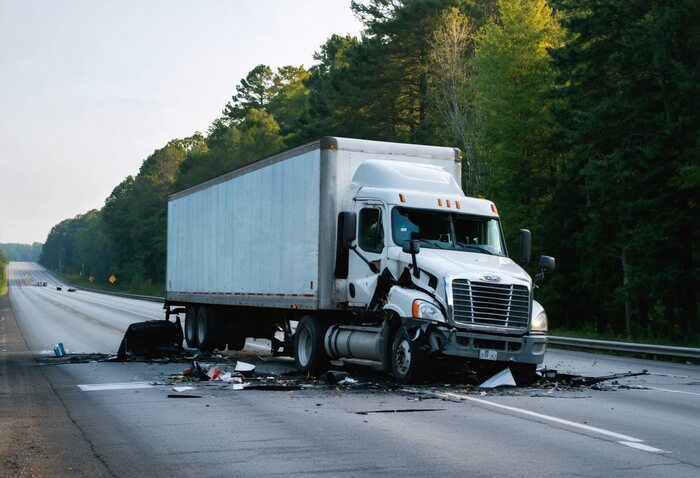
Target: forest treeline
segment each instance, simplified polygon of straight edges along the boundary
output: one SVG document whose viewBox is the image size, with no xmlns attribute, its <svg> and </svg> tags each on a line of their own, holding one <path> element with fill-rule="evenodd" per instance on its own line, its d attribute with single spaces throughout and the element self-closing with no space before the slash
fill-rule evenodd
<svg viewBox="0 0 700 478">
<path fill-rule="evenodd" d="M 0 243 L 0 251 L 4 251 L 11 261 L 24 261 L 35 262 L 39 259 L 42 249 L 43 244 L 36 242 L 32 244 L 10 243 Z"/>
<path fill-rule="evenodd" d="M 101 284 L 113 273 L 124 288 L 162 287 L 165 273 L 166 203 L 169 194 L 284 149 L 327 135 L 460 147 L 463 153 L 463 188 L 469 196 L 485 196 L 497 203 L 511 252 L 519 228 L 531 228 L 535 253 L 556 256 L 558 267 L 536 293 L 549 312 L 551 325 L 573 329 L 586 327 L 627 337 L 680 340 L 698 333 L 700 161 L 700 2 L 689 0 L 371 0 L 351 6 L 365 26 L 361 37 L 334 35 L 317 49 L 312 66 L 255 67 L 232 90 L 232 97 L 206 132 L 173 140 L 146 158 L 136 176 L 129 176 L 116 187 L 101 210 L 92 210 L 52 227 L 39 262 L 49 268 L 92 276 Z"/>
</svg>

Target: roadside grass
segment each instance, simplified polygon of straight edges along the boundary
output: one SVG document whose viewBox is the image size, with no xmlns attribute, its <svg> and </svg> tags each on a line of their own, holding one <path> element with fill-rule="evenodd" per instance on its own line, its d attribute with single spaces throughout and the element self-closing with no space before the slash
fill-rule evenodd
<svg viewBox="0 0 700 478">
<path fill-rule="evenodd" d="M 114 284 L 106 283 L 92 283 L 88 280 L 80 275 L 68 274 L 61 276 L 68 282 L 80 288 L 101 290 L 111 292 L 115 292 L 156 297 L 165 297 L 165 288 L 163 283 L 158 283 L 154 284 L 149 281 L 137 281 L 126 283 L 122 283 L 118 282 Z"/>
</svg>

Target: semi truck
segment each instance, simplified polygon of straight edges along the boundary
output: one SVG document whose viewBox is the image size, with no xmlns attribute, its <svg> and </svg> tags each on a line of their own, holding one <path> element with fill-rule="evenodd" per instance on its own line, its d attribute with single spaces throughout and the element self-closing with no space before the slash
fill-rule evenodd
<svg viewBox="0 0 700 478">
<path fill-rule="evenodd" d="M 167 234 L 166 317 L 185 313 L 184 334 L 187 346 L 207 350 L 242 350 L 248 338 L 269 338 L 272 354 L 292 356 L 300 373 L 319 375 L 332 365 L 363 364 L 391 373 L 399 383 L 421 382 L 434 367 L 450 364 L 509 366 L 518 383 L 530 383 L 545 355 L 547 316 L 542 306 L 532 298 L 536 283 L 523 268 L 530 258 L 531 232 L 520 229 L 518 260 L 509 259 L 497 208 L 490 200 L 465 196 L 461 188 L 461 154 L 457 148 L 395 143 L 325 136 L 316 141 L 273 155 L 171 195 L 168 200 Z M 540 256 L 541 275 L 555 266 L 553 257 Z"/>
</svg>

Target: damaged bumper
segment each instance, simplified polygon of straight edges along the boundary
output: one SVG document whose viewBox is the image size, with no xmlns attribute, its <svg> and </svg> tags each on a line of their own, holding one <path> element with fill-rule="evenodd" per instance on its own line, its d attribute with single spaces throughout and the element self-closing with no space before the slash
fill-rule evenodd
<svg viewBox="0 0 700 478">
<path fill-rule="evenodd" d="M 419 326 L 424 333 L 432 352 L 447 357 L 453 357 L 494 361 L 510 361 L 520 363 L 538 364 L 543 363 L 547 340 L 545 335 L 506 336 L 469 332 L 434 324 Z M 413 326 L 418 325 L 413 320 Z"/>
</svg>

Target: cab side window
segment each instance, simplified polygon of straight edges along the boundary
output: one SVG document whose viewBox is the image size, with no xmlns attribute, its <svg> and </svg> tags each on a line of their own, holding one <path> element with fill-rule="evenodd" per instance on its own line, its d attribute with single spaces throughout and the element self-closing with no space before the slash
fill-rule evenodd
<svg viewBox="0 0 700 478">
<path fill-rule="evenodd" d="M 384 246 L 384 233 L 381 218 L 381 210 L 376 208 L 365 208 L 360 211 L 359 217 L 358 236 L 358 243 L 360 248 L 365 251 L 375 253 L 381 253 Z"/>
</svg>

